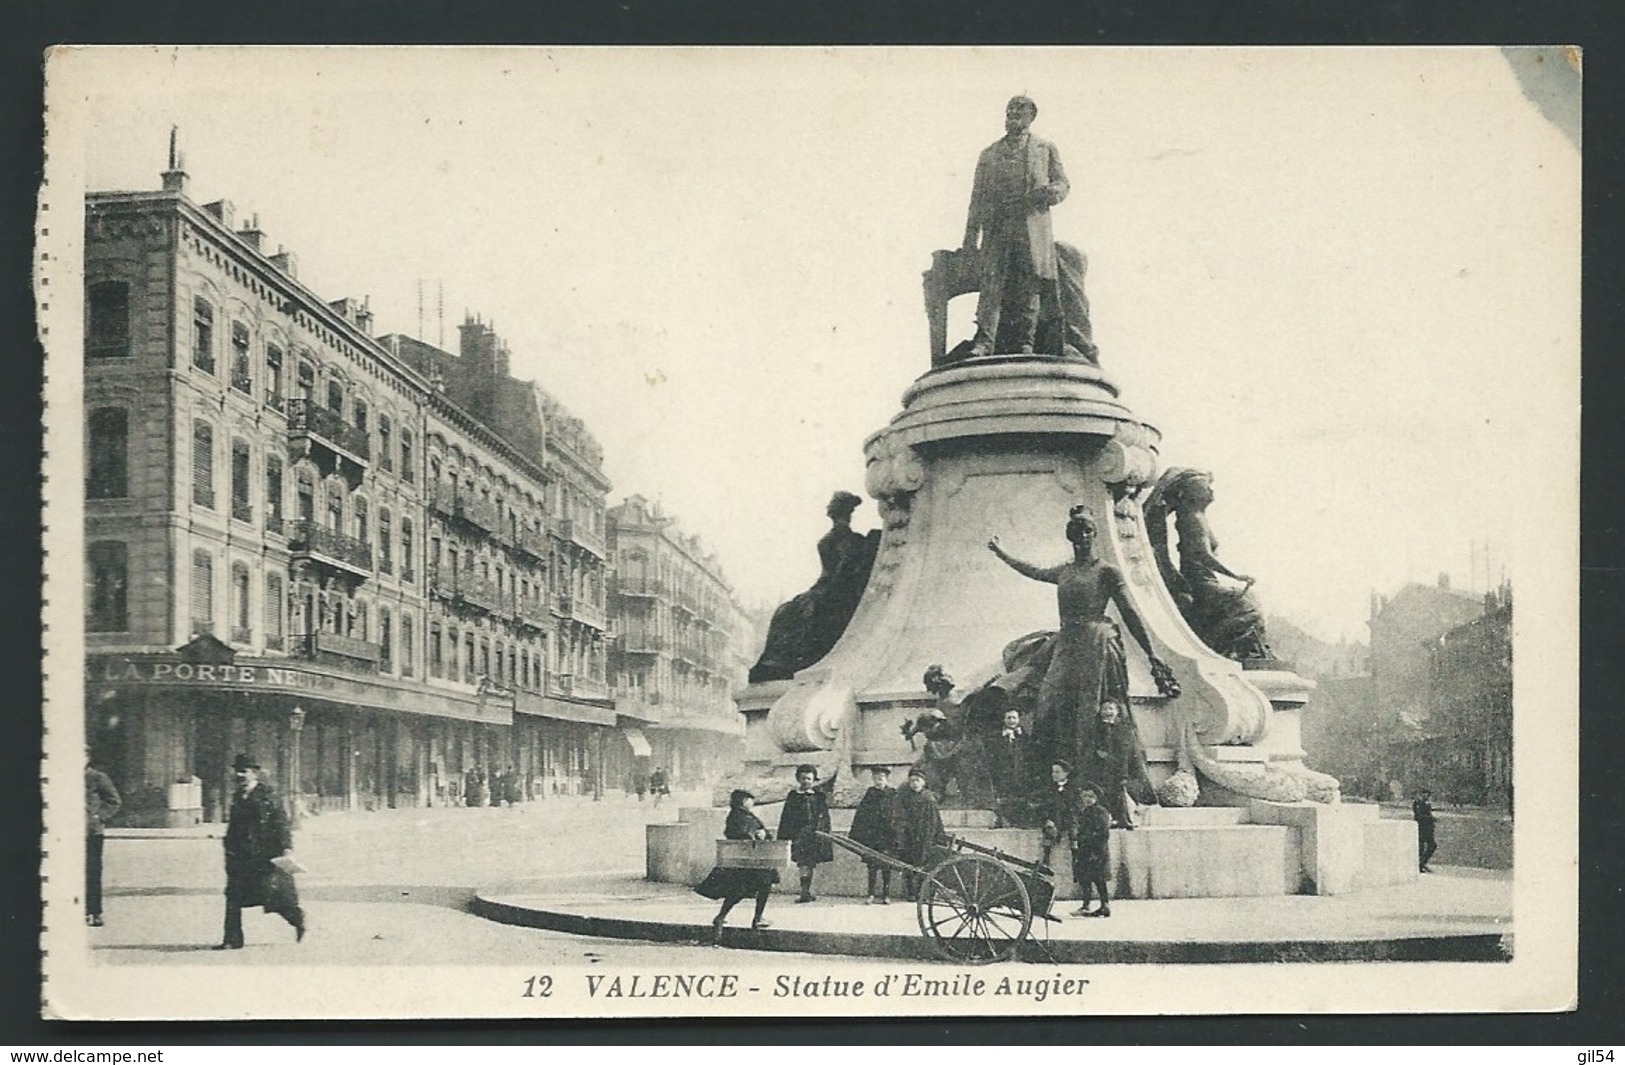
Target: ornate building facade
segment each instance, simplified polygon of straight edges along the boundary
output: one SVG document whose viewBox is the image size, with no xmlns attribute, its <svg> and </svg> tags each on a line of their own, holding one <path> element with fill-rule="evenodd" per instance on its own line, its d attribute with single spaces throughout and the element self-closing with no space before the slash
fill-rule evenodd
<svg viewBox="0 0 1625 1065">
<path fill-rule="evenodd" d="M 744 730 L 731 693 L 744 683 L 748 668 L 760 646 L 753 627 L 712 553 L 642 496 L 632 495 L 610 512 L 609 531 L 614 572 L 611 605 L 616 633 L 610 668 L 617 710 L 625 718 L 647 722 L 647 764 L 635 766 L 635 773 L 664 768 L 675 786 L 698 787 L 712 783 L 740 760 Z"/>
<path fill-rule="evenodd" d="M 601 792 L 634 756 L 605 682 L 608 651 L 602 456 L 583 427 L 534 384 L 509 377 L 506 348 L 486 324 L 465 322 L 458 356 L 402 336 L 375 338 L 366 302 L 322 299 L 299 281 L 293 254 L 269 250 L 254 218 L 238 225 L 229 201 L 196 205 L 174 152 L 160 191 L 90 193 L 85 204 L 87 742 L 130 801 L 129 824 L 223 815 L 232 753 L 252 750 L 305 811 L 467 802 L 472 779 L 511 768 L 509 793 L 524 798 Z"/>
</svg>

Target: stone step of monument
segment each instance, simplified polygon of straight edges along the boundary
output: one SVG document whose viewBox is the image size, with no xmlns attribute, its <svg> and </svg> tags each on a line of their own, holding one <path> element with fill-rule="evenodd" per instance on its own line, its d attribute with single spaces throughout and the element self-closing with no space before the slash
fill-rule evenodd
<svg viewBox="0 0 1625 1065">
<path fill-rule="evenodd" d="M 1191 827 L 1203 825 L 1239 825 L 1248 823 L 1248 810 L 1244 807 L 1196 807 L 1186 808 L 1155 806 L 1147 806 L 1140 809 L 1142 827 Z"/>
<path fill-rule="evenodd" d="M 993 828 L 997 823 L 997 819 L 993 811 L 984 809 L 959 809 L 945 808 L 940 810 L 944 826 L 951 831 L 958 828 Z M 850 808 L 838 808 L 830 811 L 833 831 L 842 832 L 849 831 L 856 811 Z"/>
</svg>

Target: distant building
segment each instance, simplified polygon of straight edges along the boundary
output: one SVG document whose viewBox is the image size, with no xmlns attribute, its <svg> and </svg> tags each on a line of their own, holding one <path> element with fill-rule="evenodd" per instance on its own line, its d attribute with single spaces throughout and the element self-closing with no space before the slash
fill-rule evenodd
<svg viewBox="0 0 1625 1065">
<path fill-rule="evenodd" d="M 231 203 L 194 204 L 174 148 L 161 191 L 90 192 L 85 203 L 86 729 L 91 755 L 115 777 L 135 824 L 174 820 L 177 801 L 210 821 L 224 816 L 233 753 L 249 750 L 306 809 L 337 810 L 466 802 L 473 779 L 513 765 L 521 798 L 616 788 L 633 753 L 606 686 L 604 480 L 598 449 L 582 426 L 534 385 L 509 378 L 506 349 L 483 322 L 465 322 L 458 356 L 405 337 L 374 338 L 366 302 L 322 299 L 298 280 L 294 255 L 267 249 L 256 219 L 237 225 Z"/>
<path fill-rule="evenodd" d="M 1442 802 L 1497 802 L 1491 788 L 1458 786 L 1464 775 L 1446 768 L 1482 764 L 1502 771 L 1510 764 L 1510 659 L 1506 671 L 1507 743 L 1491 756 L 1488 726 L 1458 727 L 1440 707 L 1458 703 L 1458 696 L 1443 694 L 1440 677 L 1450 677 L 1443 687 L 1457 692 L 1469 670 L 1460 665 L 1456 653 L 1470 642 L 1451 633 L 1480 631 L 1499 608 L 1496 595 L 1485 599 L 1454 590 L 1443 574 L 1435 585 L 1409 583 L 1390 597 L 1372 594 L 1369 654 L 1359 644 L 1329 645 L 1308 639 L 1305 648 L 1292 652 L 1307 664 L 1299 668 L 1318 683 L 1303 716 L 1303 741 L 1310 765 L 1339 777 L 1347 795 L 1386 800 L 1407 797 L 1427 785 Z M 1468 753 L 1475 743 L 1482 754 Z M 1505 611 L 1510 617 L 1510 592 Z"/>
<path fill-rule="evenodd" d="M 1485 596 L 1483 615 L 1450 629 L 1429 646 L 1429 684 L 1426 714 L 1396 747 L 1404 778 L 1426 783 L 1445 801 L 1511 807 L 1512 795 L 1513 684 L 1512 679 L 1512 592 L 1507 584 Z"/>
<path fill-rule="evenodd" d="M 714 780 L 740 760 L 744 729 L 731 694 L 743 681 L 759 640 L 712 553 L 642 496 L 634 495 L 610 511 L 609 532 L 614 568 L 611 605 L 616 633 L 611 672 L 617 710 L 624 719 L 645 721 L 648 744 L 638 773 L 664 767 L 675 786 L 697 786 Z"/>
</svg>

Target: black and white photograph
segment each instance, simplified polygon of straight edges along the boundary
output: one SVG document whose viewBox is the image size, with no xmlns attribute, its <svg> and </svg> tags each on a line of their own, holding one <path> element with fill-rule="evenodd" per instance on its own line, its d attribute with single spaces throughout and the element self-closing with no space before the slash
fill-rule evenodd
<svg viewBox="0 0 1625 1065">
<path fill-rule="evenodd" d="M 56 47 L 46 56 L 46 158 L 35 277 L 46 369 L 45 1017 L 79 1020 L 1047 1015 L 1564 1011 L 1576 997 L 1581 66 L 1576 47 L 1507 47 L 726 48 Z"/>
</svg>

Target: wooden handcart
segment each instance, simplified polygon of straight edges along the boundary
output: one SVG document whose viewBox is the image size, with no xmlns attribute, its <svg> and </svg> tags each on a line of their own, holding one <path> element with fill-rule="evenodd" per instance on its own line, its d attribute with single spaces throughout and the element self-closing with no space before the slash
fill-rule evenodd
<svg viewBox="0 0 1625 1065">
<path fill-rule="evenodd" d="M 920 930 L 942 959 L 963 964 L 981 964 L 1011 960 L 1031 936 L 1033 920 L 1058 921 L 1051 913 L 1055 892 L 1052 869 L 957 837 L 929 848 L 920 867 L 833 833 L 819 834 L 867 862 L 882 865 L 921 878 L 915 906 Z"/>
</svg>

